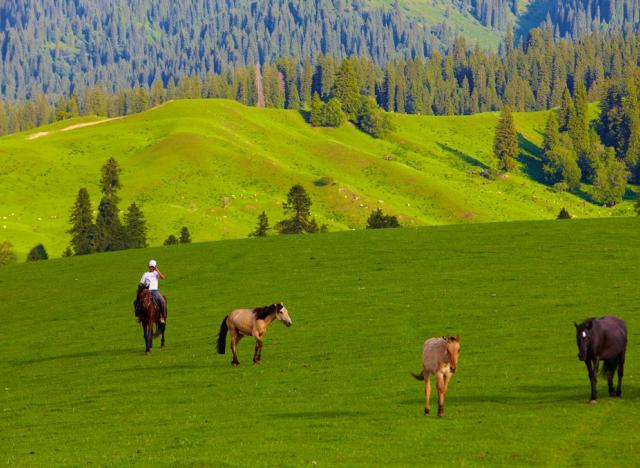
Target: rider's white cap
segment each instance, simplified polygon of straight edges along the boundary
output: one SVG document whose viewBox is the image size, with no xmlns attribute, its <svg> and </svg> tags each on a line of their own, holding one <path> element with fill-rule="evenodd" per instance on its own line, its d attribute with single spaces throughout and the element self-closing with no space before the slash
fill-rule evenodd
<svg viewBox="0 0 640 468">
<path fill-rule="evenodd" d="M 156 267 L 157 263 L 156 260 L 153 259 L 149 261 L 148 266 L 151 267 Z"/>
</svg>

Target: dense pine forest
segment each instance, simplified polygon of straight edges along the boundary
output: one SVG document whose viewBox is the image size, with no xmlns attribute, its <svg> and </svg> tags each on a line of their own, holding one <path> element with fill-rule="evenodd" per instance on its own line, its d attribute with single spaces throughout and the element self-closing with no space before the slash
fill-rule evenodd
<svg viewBox="0 0 640 468">
<path fill-rule="evenodd" d="M 336 81 L 344 61 L 348 63 L 353 72 L 358 94 L 374 99 L 379 106 L 388 111 L 413 114 L 440 115 L 468 114 L 500 110 L 507 106 L 516 111 L 541 110 L 559 106 L 564 92 L 574 93 L 577 83 L 584 83 L 589 100 L 600 100 L 610 83 L 619 83 L 636 72 L 640 55 L 640 37 L 634 33 L 594 33 L 576 41 L 568 39 L 555 40 L 551 26 L 547 25 L 542 29 L 533 29 L 526 39 L 514 46 L 514 37 L 509 29 L 499 52 L 485 51 L 468 43 L 463 37 L 458 37 L 447 53 L 433 52 L 429 58 L 397 59 L 387 62 L 385 66 L 378 66 L 372 58 L 358 57 L 343 59 L 330 55 L 319 55 L 300 62 L 299 57 L 282 57 L 261 66 L 226 68 L 220 73 L 184 75 L 165 79 L 160 75 L 149 84 L 119 87 L 115 90 L 109 81 L 93 86 L 73 86 L 53 101 L 41 92 L 26 102 L 0 102 L 0 134 L 12 133 L 46 123 L 80 115 L 119 116 L 142 111 L 171 99 L 198 98 L 228 98 L 253 106 L 310 110 L 314 93 L 326 103 L 334 96 Z"/>
<path fill-rule="evenodd" d="M 177 81 L 183 75 L 203 77 L 253 65 L 275 64 L 279 57 L 297 57 L 302 65 L 305 58 L 313 60 L 320 54 L 342 58 L 355 56 L 368 57 L 379 67 L 391 61 L 424 59 L 451 49 L 457 37 L 468 35 L 465 22 L 477 24 L 485 36 L 496 35 L 504 37 L 511 24 L 518 40 L 526 41 L 531 28 L 545 24 L 556 40 L 563 37 L 578 38 L 592 32 L 633 30 L 640 19 L 639 0 L 532 0 L 525 2 L 514 0 L 422 0 L 418 1 L 328 0 L 261 0 L 251 1 L 211 0 L 116 0 L 105 2 L 94 0 L 6 0 L 0 4 L 0 95 L 11 100 L 34 99 L 40 91 L 50 98 L 100 83 L 110 92 L 137 86 L 149 88 L 158 79 L 167 87 L 171 78 Z M 445 5 L 447 9 L 439 16 L 429 9 Z M 477 35 L 466 44 L 473 48 Z"/>
</svg>

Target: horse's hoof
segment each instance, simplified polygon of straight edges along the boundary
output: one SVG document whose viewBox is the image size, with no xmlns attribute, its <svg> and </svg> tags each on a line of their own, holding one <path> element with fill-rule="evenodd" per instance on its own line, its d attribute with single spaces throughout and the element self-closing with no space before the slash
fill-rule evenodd
<svg viewBox="0 0 640 468">
<path fill-rule="evenodd" d="M 424 410 L 424 415 L 427 416 L 430 414 L 430 410 L 426 408 Z"/>
<path fill-rule="evenodd" d="M 239 366 L 239 362 L 232 362 L 232 366 L 234 367 L 238 367 Z"/>
<path fill-rule="evenodd" d="M 596 399 L 592 399 L 588 402 L 593 405 L 597 403 L 597 400 Z"/>
<path fill-rule="evenodd" d="M 260 361 L 254 361 L 253 364 L 255 365 L 259 365 L 260 363 Z"/>
</svg>

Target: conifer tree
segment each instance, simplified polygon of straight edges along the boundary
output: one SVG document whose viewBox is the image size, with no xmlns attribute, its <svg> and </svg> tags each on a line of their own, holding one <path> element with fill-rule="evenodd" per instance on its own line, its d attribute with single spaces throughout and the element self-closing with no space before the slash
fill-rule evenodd
<svg viewBox="0 0 640 468">
<path fill-rule="evenodd" d="M 553 112 L 550 112 L 547 119 L 544 138 L 543 143 L 543 152 L 549 151 L 556 146 L 559 142 L 559 135 L 558 122 Z"/>
<path fill-rule="evenodd" d="M 625 192 L 629 174 L 624 162 L 616 159 L 614 149 L 609 149 L 601 164 L 597 170 L 594 182 L 594 186 L 593 197 L 595 201 L 609 207 L 614 206 L 621 201 Z"/>
<path fill-rule="evenodd" d="M 385 215 L 381 209 L 377 208 L 376 210 L 372 211 L 370 215 L 367 220 L 367 224 L 366 228 L 369 229 L 396 228 L 400 227 L 399 223 L 396 216 L 389 215 Z"/>
<path fill-rule="evenodd" d="M 139 208 L 136 203 L 132 203 L 128 208 L 124 216 L 124 227 L 126 234 L 126 248 L 144 248 L 148 246 L 147 241 L 147 230 L 146 223 L 143 212 Z"/>
<path fill-rule="evenodd" d="M 312 99 L 310 115 L 310 122 L 312 126 L 316 127 L 323 126 L 325 121 L 325 105 L 319 96 L 317 92 L 315 92 Z"/>
<path fill-rule="evenodd" d="M 258 217 L 258 223 L 255 230 L 248 235 L 251 237 L 266 237 L 269 229 L 269 223 L 268 218 L 264 210 Z"/>
<path fill-rule="evenodd" d="M 344 59 L 336 75 L 332 96 L 340 100 L 342 105 L 342 109 L 349 119 L 355 118 L 359 109 L 360 101 L 359 88 L 354 69 L 350 60 Z"/>
<path fill-rule="evenodd" d="M 310 219 L 310 210 L 312 203 L 310 198 L 304 187 L 298 184 L 292 186 L 287 196 L 287 200 L 283 205 L 283 209 L 286 215 L 292 216 L 277 223 L 276 228 L 280 234 L 290 234 L 313 233 L 318 232 L 319 229 L 315 219 Z"/>
<path fill-rule="evenodd" d="M 510 109 L 507 106 L 501 113 L 495 134 L 494 147 L 494 154 L 498 161 L 498 169 L 507 172 L 515 169 L 515 161 L 517 157 L 519 148 L 515 126 Z"/>
<path fill-rule="evenodd" d="M 121 170 L 116 160 L 112 157 L 106 161 L 101 170 L 100 188 L 103 195 L 112 198 L 117 203 L 119 199 L 116 194 L 117 190 L 121 188 L 119 177 Z"/>
<path fill-rule="evenodd" d="M 46 260 L 48 259 L 48 255 L 45 248 L 43 244 L 39 244 L 32 248 L 28 254 L 26 261 L 28 262 L 33 261 Z"/>
<path fill-rule="evenodd" d="M 180 233 L 179 242 L 181 244 L 187 244 L 191 243 L 191 238 L 189 230 L 185 225 L 181 229 Z"/>
<path fill-rule="evenodd" d="M 588 105 L 586 88 L 583 82 L 581 81 L 576 84 L 574 96 L 573 109 L 569 116 L 568 132 L 572 139 L 574 148 L 578 154 L 588 150 L 588 146 L 589 142 L 588 137 L 587 107 Z"/>
<path fill-rule="evenodd" d="M 81 188 L 78 193 L 77 198 L 71 213 L 70 220 L 72 226 L 68 233 L 72 235 L 71 242 L 71 246 L 75 255 L 83 255 L 95 252 L 96 228 L 93 222 L 92 210 L 90 202 L 89 194 L 86 188 Z"/>
<path fill-rule="evenodd" d="M 339 99 L 334 97 L 329 100 L 325 107 L 324 112 L 324 118 L 323 125 L 331 127 L 339 127 L 346 119 L 345 113 L 343 111 L 343 107 L 344 107 Z"/>
<path fill-rule="evenodd" d="M 569 89 L 565 87 L 562 95 L 561 102 L 561 106 L 559 112 L 559 130 L 562 132 L 568 131 L 569 127 L 569 121 L 571 114 L 573 111 L 573 101 L 570 94 Z"/>
<path fill-rule="evenodd" d="M 168 236 L 168 238 L 164 241 L 163 245 L 165 246 L 174 245 L 178 245 L 179 243 L 179 241 L 177 237 L 173 234 L 172 234 Z"/>
<path fill-rule="evenodd" d="M 108 196 L 104 196 L 101 200 L 98 209 L 95 226 L 96 231 L 95 246 L 97 252 L 103 252 L 120 250 L 126 248 L 127 244 L 127 234 L 123 225 L 120 219 L 118 209 L 114 199 Z"/>
</svg>

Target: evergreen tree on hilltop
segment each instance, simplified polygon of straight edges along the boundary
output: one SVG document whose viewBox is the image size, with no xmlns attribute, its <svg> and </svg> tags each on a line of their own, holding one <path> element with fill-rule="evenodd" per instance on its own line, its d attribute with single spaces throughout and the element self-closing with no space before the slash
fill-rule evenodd
<svg viewBox="0 0 640 468">
<path fill-rule="evenodd" d="M 559 133 L 558 122 L 553 112 L 550 112 L 546 122 L 545 133 L 543 143 L 543 154 L 549 151 L 555 147 L 559 142 Z"/>
<path fill-rule="evenodd" d="M 251 237 L 266 237 L 269 229 L 269 223 L 268 218 L 264 210 L 258 217 L 258 224 L 255 230 L 248 235 Z"/>
<path fill-rule="evenodd" d="M 146 223 L 143 212 L 139 208 L 136 203 L 132 203 L 128 208 L 124 216 L 124 227 L 126 234 L 126 248 L 144 248 L 148 246 L 147 241 L 147 230 Z"/>
<path fill-rule="evenodd" d="M 112 198 L 117 203 L 119 200 L 116 194 L 118 189 L 122 188 L 119 177 L 121 170 L 116 160 L 112 157 L 106 161 L 101 170 L 100 188 L 103 195 Z"/>
<path fill-rule="evenodd" d="M 351 61 L 352 60 L 343 60 L 337 73 L 334 85 L 333 96 L 339 99 L 342 104 L 342 108 L 348 118 L 352 119 L 356 116 L 360 106 L 360 96 L 358 82 Z"/>
<path fill-rule="evenodd" d="M 340 100 L 334 97 L 329 100 L 324 109 L 324 115 L 323 126 L 332 127 L 338 127 L 344 123 L 346 119 L 346 115 L 343 111 L 343 106 Z"/>
<path fill-rule="evenodd" d="M 42 243 L 38 245 L 31 249 L 28 255 L 26 261 L 28 262 L 33 261 L 48 260 L 48 255 L 45 248 Z"/>
<path fill-rule="evenodd" d="M 95 243 L 96 251 L 100 252 L 120 250 L 127 247 L 127 233 L 120 219 L 119 215 L 117 190 L 121 188 L 119 177 L 121 171 L 115 159 L 111 157 L 102 168 L 102 176 L 100 182 L 100 187 L 103 195 L 98 208 L 98 214 L 96 218 L 96 239 Z"/>
<path fill-rule="evenodd" d="M 319 231 L 317 223 L 314 219 L 310 219 L 310 209 L 312 204 L 311 199 L 305 189 L 299 184 L 293 186 L 288 193 L 287 200 L 283 205 L 283 209 L 286 215 L 292 216 L 277 223 L 276 228 L 280 234 L 290 234 L 315 233 Z"/>
<path fill-rule="evenodd" d="M 177 237 L 173 234 L 172 234 L 168 236 L 168 238 L 164 241 L 163 246 L 178 245 L 179 243 L 179 241 Z"/>
<path fill-rule="evenodd" d="M 70 220 L 72 226 L 68 233 L 72 235 L 71 242 L 71 246 L 75 255 L 83 255 L 95 252 L 96 248 L 95 244 L 96 238 L 96 228 L 93 222 L 92 210 L 90 201 L 89 194 L 86 188 L 81 188 L 78 193 L 77 198 L 71 213 Z"/>
<path fill-rule="evenodd" d="M 325 103 L 321 99 L 317 92 L 313 96 L 311 105 L 310 120 L 311 125 L 315 127 L 323 126 L 325 121 Z"/>
<path fill-rule="evenodd" d="M 370 215 L 367 220 L 367 229 L 397 228 L 400 227 L 397 217 L 392 215 L 385 215 L 381 209 L 377 208 L 376 210 L 372 211 Z"/>
<path fill-rule="evenodd" d="M 578 154 L 588 150 L 589 143 L 588 134 L 588 126 L 587 115 L 588 105 L 586 88 L 583 81 L 576 83 L 576 89 L 574 95 L 573 108 L 569 115 L 568 131 L 573 141 L 574 148 Z"/>
<path fill-rule="evenodd" d="M 106 196 L 101 199 L 98 209 L 98 213 L 96 219 L 96 237 L 95 244 L 97 252 L 103 252 L 121 250 L 127 248 L 127 234 L 119 216 L 119 211 L 117 205 L 111 197 Z"/>
<path fill-rule="evenodd" d="M 507 172 L 515 169 L 515 163 L 519 149 L 516 129 L 510 109 L 507 106 L 501 113 L 495 134 L 494 147 L 494 154 L 498 160 L 498 169 Z"/>
<path fill-rule="evenodd" d="M 189 230 L 185 225 L 181 229 L 180 233 L 179 242 L 181 244 L 187 244 L 191 243 L 191 238 Z"/>
<path fill-rule="evenodd" d="M 604 159 L 598 169 L 595 176 L 593 197 L 595 201 L 609 207 L 614 206 L 622 200 L 625 192 L 629 174 L 624 162 L 616 159 L 614 150 L 609 148 Z"/>
</svg>

